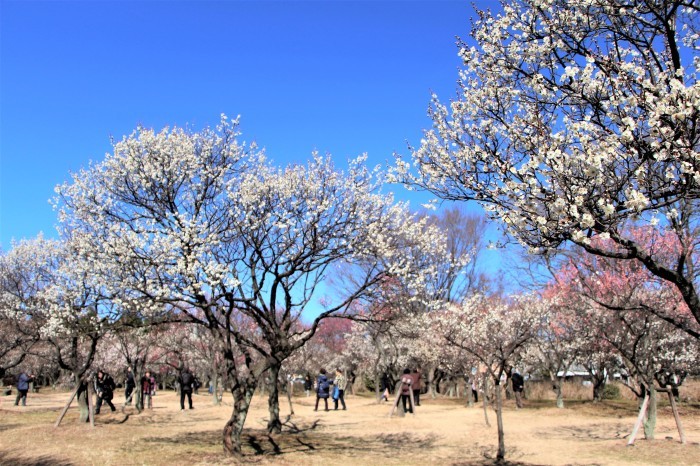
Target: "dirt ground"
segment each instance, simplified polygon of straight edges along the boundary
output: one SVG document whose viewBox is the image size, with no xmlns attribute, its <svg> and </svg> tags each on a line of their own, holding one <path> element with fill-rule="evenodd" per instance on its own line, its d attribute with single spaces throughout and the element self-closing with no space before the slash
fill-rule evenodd
<svg viewBox="0 0 700 466">
<path fill-rule="evenodd" d="M 390 403 L 377 404 L 371 397 L 349 395 L 347 399 L 348 411 L 313 412 L 314 397 L 294 397 L 294 414 L 281 435 L 268 436 L 265 430 L 267 414 L 265 397 L 256 397 L 246 422 L 244 463 L 264 465 L 408 465 L 429 464 L 452 465 L 491 465 L 496 452 L 497 436 L 495 412 L 488 410 L 491 427 L 486 427 L 482 407 L 465 407 L 463 400 L 425 398 L 414 415 L 389 417 Z M 14 407 L 14 396 L 0 396 L 0 464 L 17 466 L 120 465 L 191 465 L 236 464 L 222 454 L 222 429 L 231 412 L 230 393 L 222 406 L 213 406 L 210 395 L 194 395 L 195 410 L 179 411 L 179 399 L 174 392 L 161 391 L 154 398 L 154 409 L 140 414 L 130 407 L 113 413 L 103 408 L 94 428 L 78 422 L 78 407 L 72 407 L 59 428 L 53 426 L 69 394 L 47 391 L 29 395 L 27 407 Z M 681 404 L 680 411 L 688 442 L 682 446 L 669 406 L 661 405 L 655 441 L 644 440 L 641 432 L 634 446 L 625 446 L 637 415 L 634 404 L 626 401 L 598 403 L 570 402 L 565 409 L 554 408 L 552 401 L 528 401 L 524 409 L 516 411 L 510 401 L 505 408 L 504 417 L 507 464 L 518 465 L 695 465 L 700 464 L 700 405 Z M 286 398 L 281 398 L 282 419 L 290 412 Z M 116 392 L 115 402 L 123 401 L 123 392 Z"/>
</svg>

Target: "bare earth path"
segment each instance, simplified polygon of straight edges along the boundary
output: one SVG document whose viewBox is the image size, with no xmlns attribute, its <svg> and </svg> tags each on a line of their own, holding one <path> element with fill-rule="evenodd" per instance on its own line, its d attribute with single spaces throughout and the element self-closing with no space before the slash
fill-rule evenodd
<svg viewBox="0 0 700 466">
<path fill-rule="evenodd" d="M 295 413 L 282 435 L 268 436 L 265 431 L 267 413 L 265 397 L 256 397 L 246 422 L 244 463 L 249 464 L 274 465 L 473 465 L 492 464 L 496 445 L 495 412 L 488 410 L 492 428 L 485 427 L 482 407 L 465 408 L 462 401 L 443 399 L 423 401 L 415 416 L 388 418 L 390 408 L 387 403 L 378 405 L 370 397 L 348 396 L 348 411 L 313 412 L 313 398 L 295 397 Z M 77 408 L 72 407 L 58 430 L 53 425 L 69 394 L 47 391 L 29 395 L 27 407 L 13 407 L 14 397 L 0 397 L 0 464 L 18 466 L 41 465 L 190 465 L 235 464 L 222 455 L 222 429 L 231 412 L 231 399 L 224 397 L 224 406 L 214 407 L 208 395 L 194 396 L 195 410 L 179 411 L 179 398 L 172 392 L 161 391 L 154 398 L 154 409 L 140 414 L 130 407 L 123 412 L 109 413 L 108 409 L 98 416 L 95 428 L 77 422 Z M 670 409 L 661 405 L 655 442 L 638 439 L 634 447 L 626 447 L 628 435 L 635 420 L 635 408 L 630 402 L 568 404 L 568 408 L 561 410 L 552 407 L 552 402 L 529 402 L 525 409 L 516 411 L 509 403 L 504 415 L 508 462 L 517 465 L 695 465 L 700 464 L 700 406 L 680 405 L 688 444 L 681 446 Z M 286 397 L 280 400 L 283 420 L 288 413 Z M 118 391 L 114 402 L 119 408 L 124 395 Z"/>
</svg>

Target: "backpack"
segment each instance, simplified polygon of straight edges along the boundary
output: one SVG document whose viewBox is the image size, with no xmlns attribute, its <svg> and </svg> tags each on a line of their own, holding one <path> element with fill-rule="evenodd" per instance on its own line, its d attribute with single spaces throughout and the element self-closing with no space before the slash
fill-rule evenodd
<svg viewBox="0 0 700 466">
<path fill-rule="evenodd" d="M 111 376 L 107 375 L 106 376 L 106 380 L 107 386 L 110 391 L 112 391 L 116 389 L 116 385 L 113 378 Z"/>
<path fill-rule="evenodd" d="M 190 387 L 192 384 L 192 376 L 190 372 L 184 372 L 182 375 L 182 385 L 185 387 Z"/>
<path fill-rule="evenodd" d="M 326 394 L 329 390 L 330 384 L 328 380 L 329 379 L 322 380 L 319 387 L 321 392 L 326 392 Z"/>
</svg>

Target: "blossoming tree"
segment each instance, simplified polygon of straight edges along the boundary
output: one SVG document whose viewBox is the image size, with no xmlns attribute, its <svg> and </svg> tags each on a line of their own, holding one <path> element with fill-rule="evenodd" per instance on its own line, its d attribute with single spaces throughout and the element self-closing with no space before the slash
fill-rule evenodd
<svg viewBox="0 0 700 466">
<path fill-rule="evenodd" d="M 11 250 L 0 255 L 0 331 L 3 335 L 0 339 L 0 378 L 5 376 L 6 371 L 16 367 L 24 361 L 28 353 L 40 340 L 41 320 L 28 318 L 35 308 L 41 307 L 41 293 L 49 285 L 58 260 L 56 243 L 39 238 L 13 243 Z"/>
<path fill-rule="evenodd" d="M 700 302 L 693 266 L 698 252 L 694 232 L 698 224 L 697 198 L 700 194 L 700 86 L 698 82 L 700 5 L 691 1 L 601 0 L 518 0 L 504 2 L 498 15 L 482 10 L 470 33 L 477 46 L 459 42 L 459 54 L 463 61 L 457 99 L 445 106 L 435 95 L 429 112 L 434 124 L 411 155 L 414 166 L 398 157 L 396 177 L 411 186 L 432 192 L 442 199 L 480 201 L 493 218 L 500 219 L 513 237 L 535 252 L 555 249 L 570 241 L 597 255 L 634 260 L 678 289 L 696 321 L 700 321 Z M 681 247 L 674 256 L 664 261 L 625 232 L 631 221 L 674 232 Z M 593 244 L 592 237 L 610 238 L 613 242 Z"/>
<path fill-rule="evenodd" d="M 648 397 L 649 409 L 644 426 L 645 438 L 654 439 L 657 402 L 656 390 L 663 387 L 659 380 L 664 373 L 686 373 L 698 365 L 700 355 L 698 341 L 687 331 L 683 331 L 670 323 L 681 321 L 688 310 L 677 289 L 655 276 L 636 262 L 580 254 L 572 257 L 561 266 L 559 285 L 551 293 L 557 293 L 561 306 L 575 310 L 583 324 L 581 328 L 591 328 L 620 358 L 625 372 L 629 377 L 628 386 L 642 400 Z M 648 244 L 651 240 L 644 229 L 629 232 L 641 243 Z M 654 238 L 655 242 L 664 244 L 663 238 Z M 666 251 L 673 250 L 672 245 L 666 244 Z M 593 242 L 604 241 L 595 238 Z"/>
<path fill-rule="evenodd" d="M 282 362 L 312 337 L 323 318 L 347 313 L 352 304 L 380 284 L 387 276 L 396 277 L 416 290 L 433 268 L 425 250 L 440 254 L 443 243 L 438 231 L 408 212 L 407 206 L 394 203 L 392 197 L 382 193 L 379 172 L 365 168 L 363 158 L 353 161 L 345 173 L 335 169 L 329 157 L 314 156 L 308 164 L 277 169 L 268 162 L 262 152 L 238 142 L 237 122 L 223 117 L 217 128 L 194 132 L 176 128 L 158 132 L 141 128 L 115 145 L 104 161 L 76 174 L 71 182 L 57 188 L 62 226 L 80 241 L 83 252 L 114 272 L 103 277 L 120 301 L 138 302 L 141 313 L 153 315 L 169 313 L 209 328 L 213 338 L 222 343 L 234 398 L 233 413 L 224 430 L 224 449 L 233 455 L 241 453 L 240 436 L 251 399 L 261 374 L 267 370 L 272 381 L 277 379 Z M 307 328 L 296 325 L 318 286 L 336 265 L 354 273 L 354 286 L 323 309 Z M 270 394 L 269 431 L 281 429 L 276 391 Z"/>
<path fill-rule="evenodd" d="M 76 384 L 76 391 L 71 398 L 77 396 L 81 412 L 80 421 L 88 421 L 88 386 L 86 382 L 100 340 L 111 327 L 114 315 L 114 305 L 107 298 L 101 285 L 88 270 L 91 264 L 75 250 L 73 242 L 69 239 L 63 242 L 38 238 L 16 243 L 11 251 L 2 258 L 3 281 L 0 299 L 4 316 L 16 322 L 24 335 L 32 341 L 41 342 L 43 357 L 49 359 L 54 366 L 71 373 Z"/>
<path fill-rule="evenodd" d="M 481 364 L 495 386 L 498 435 L 498 445 L 497 458 L 502 461 L 506 454 L 502 415 L 502 391 L 500 385 L 508 367 L 513 366 L 532 339 L 537 335 L 547 313 L 547 304 L 533 296 L 517 296 L 510 298 L 487 297 L 475 295 L 460 306 L 451 306 L 444 310 L 439 317 L 439 328 L 442 336 L 448 343 L 463 349 Z"/>
</svg>

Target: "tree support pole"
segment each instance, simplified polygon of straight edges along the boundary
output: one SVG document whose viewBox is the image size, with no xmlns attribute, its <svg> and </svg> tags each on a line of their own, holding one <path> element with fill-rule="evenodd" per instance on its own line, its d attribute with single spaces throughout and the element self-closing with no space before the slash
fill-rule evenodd
<svg viewBox="0 0 700 466">
<path fill-rule="evenodd" d="M 633 445 L 634 442 L 639 429 L 641 426 L 645 417 L 649 402 L 649 397 L 648 392 L 645 396 L 636 422 L 627 445 L 629 446 Z"/>
<path fill-rule="evenodd" d="M 398 406 L 401 395 L 401 391 L 399 387 L 396 390 L 396 396 L 390 412 L 389 417 L 392 417 L 394 413 Z"/>
<path fill-rule="evenodd" d="M 78 383 L 75 390 L 73 392 L 65 406 L 61 412 L 54 426 L 56 428 L 59 426 L 72 403 L 77 393 L 80 388 L 80 383 Z"/>
<path fill-rule="evenodd" d="M 290 416 L 295 414 L 293 408 L 292 399 L 293 383 L 291 380 L 288 382 L 287 397 L 288 401 L 290 410 Z"/>
<path fill-rule="evenodd" d="M 412 410 L 411 414 L 413 415 L 411 416 L 415 416 L 416 407 L 413 393 L 412 386 L 410 386 L 409 389 L 409 393 L 411 404 Z"/>
<path fill-rule="evenodd" d="M 671 390 L 667 389 L 656 390 L 658 391 L 662 391 L 667 393 L 674 417 L 676 423 L 680 438 L 681 444 L 685 444 L 686 442 L 684 431 L 682 425 L 675 400 Z"/>
<path fill-rule="evenodd" d="M 87 384 L 87 393 L 88 411 L 88 415 L 91 427 L 95 426 L 93 397 L 92 396 L 94 391 L 91 383 L 89 381 Z"/>
</svg>

